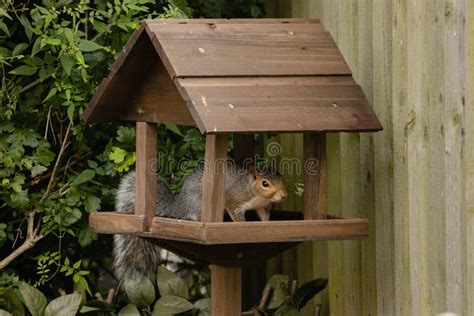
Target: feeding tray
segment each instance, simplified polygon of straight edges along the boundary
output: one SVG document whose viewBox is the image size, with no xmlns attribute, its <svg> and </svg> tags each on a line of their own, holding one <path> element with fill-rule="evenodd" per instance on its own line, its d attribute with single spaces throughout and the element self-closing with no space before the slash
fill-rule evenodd
<svg viewBox="0 0 474 316">
<path fill-rule="evenodd" d="M 368 222 L 364 219 L 338 218 L 327 214 L 326 195 L 326 132 L 379 132 L 382 127 L 363 91 L 353 78 L 351 71 L 330 35 L 317 19 L 200 19 L 196 20 L 147 20 L 132 34 L 121 55 L 113 65 L 110 74 L 102 81 L 83 115 L 86 123 L 118 121 L 136 121 L 136 193 L 134 214 L 111 212 L 98 212 L 90 215 L 90 226 L 97 233 L 126 234 L 148 238 L 161 246 L 190 259 L 212 264 L 212 313 L 216 315 L 240 315 L 240 270 L 231 266 L 241 266 L 265 260 L 303 241 L 353 239 L 367 238 Z M 303 133 L 304 157 L 304 213 L 273 212 L 270 221 L 225 222 L 224 202 L 225 166 L 220 161 L 227 159 L 228 138 L 233 137 L 235 160 L 241 163 L 254 156 L 254 133 L 273 133 L 290 132 Z M 198 127 L 206 139 L 205 158 L 205 171 L 203 179 L 201 222 L 155 217 L 156 201 L 156 174 L 151 172 L 150 164 L 156 160 L 157 150 L 156 123 L 171 123 Z"/>
</svg>

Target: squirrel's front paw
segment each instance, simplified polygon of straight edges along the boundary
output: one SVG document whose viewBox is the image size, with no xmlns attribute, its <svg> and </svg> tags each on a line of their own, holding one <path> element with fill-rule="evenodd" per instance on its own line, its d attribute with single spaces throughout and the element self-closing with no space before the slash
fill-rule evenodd
<svg viewBox="0 0 474 316">
<path fill-rule="evenodd" d="M 245 221 L 245 213 L 236 211 L 230 211 L 228 212 L 232 220 L 232 221 L 236 222 L 240 222 Z"/>
</svg>

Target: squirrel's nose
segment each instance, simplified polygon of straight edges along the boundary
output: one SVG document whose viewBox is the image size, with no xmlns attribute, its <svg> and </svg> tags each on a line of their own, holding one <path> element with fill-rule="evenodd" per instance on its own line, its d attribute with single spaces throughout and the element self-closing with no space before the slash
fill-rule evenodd
<svg viewBox="0 0 474 316">
<path fill-rule="evenodd" d="M 285 191 L 282 191 L 280 194 L 281 200 L 284 200 L 288 195 L 289 194 Z"/>
</svg>

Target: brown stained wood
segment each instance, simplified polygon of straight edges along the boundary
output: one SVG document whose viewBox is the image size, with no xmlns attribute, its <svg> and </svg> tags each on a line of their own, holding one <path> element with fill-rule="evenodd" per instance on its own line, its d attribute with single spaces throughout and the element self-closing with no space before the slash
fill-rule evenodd
<svg viewBox="0 0 474 316">
<path fill-rule="evenodd" d="M 244 167 L 246 167 L 253 163 L 254 163 L 255 149 L 255 140 L 253 134 L 233 134 L 233 143 L 234 159 L 236 163 Z"/>
<path fill-rule="evenodd" d="M 131 234 L 140 233 L 144 231 L 144 216 L 140 215 L 130 214 L 126 214 L 119 212 L 98 212 L 89 214 L 89 225 L 92 230 L 97 233 L 110 234 L 118 234 L 122 233 L 127 234 Z"/>
<path fill-rule="evenodd" d="M 201 218 L 203 222 L 222 222 L 224 219 L 224 212 L 225 196 L 224 192 L 225 188 L 225 174 L 227 158 L 227 152 L 228 136 L 225 134 L 206 135 L 205 160 L 204 173 L 202 183 L 203 183 L 202 204 L 202 211 Z"/>
<path fill-rule="evenodd" d="M 368 222 L 364 219 L 351 219 L 328 215 L 327 220 L 301 220 L 301 213 L 281 211 L 273 211 L 269 222 L 252 221 L 244 222 L 207 223 L 158 217 L 154 217 L 149 232 L 144 232 L 132 225 L 128 226 L 126 220 L 138 219 L 137 215 L 114 212 L 103 212 L 91 214 L 92 227 L 94 231 L 108 234 L 121 233 L 128 233 L 149 238 L 190 242 L 205 245 L 232 244 L 276 243 L 297 242 L 316 240 L 362 239 L 367 237 L 368 229 Z M 123 224 L 114 225 L 116 221 Z"/>
<path fill-rule="evenodd" d="M 330 35 L 317 24 L 262 24 L 258 25 L 248 24 L 147 24 L 146 30 L 159 54 L 165 59 L 164 63 L 172 77 L 235 76 L 270 76 L 293 75 L 350 75 L 351 72 Z"/>
<path fill-rule="evenodd" d="M 222 244 L 245 243 L 274 242 L 293 242 L 319 240 L 360 239 L 367 237 L 368 229 L 368 224 L 367 220 L 361 219 L 338 219 L 316 220 L 292 221 L 248 222 L 241 223 L 237 222 L 215 223 L 202 223 L 202 226 L 198 227 L 195 222 L 183 221 L 156 217 L 153 221 L 151 233 L 155 238 L 159 238 L 193 242 L 204 244 Z"/>
<path fill-rule="evenodd" d="M 304 215 L 305 219 L 325 219 L 327 215 L 326 196 L 326 137 L 325 133 L 305 133 L 303 137 L 304 149 Z"/>
<path fill-rule="evenodd" d="M 157 148 L 157 134 L 156 125 L 152 123 L 141 122 L 137 122 L 136 127 L 136 171 L 135 214 L 144 216 L 144 224 L 147 229 L 150 225 L 152 220 L 155 215 L 156 205 L 156 188 L 157 178 L 156 174 Z"/>
<path fill-rule="evenodd" d="M 213 315 L 232 316 L 241 316 L 241 267 L 224 267 L 215 265 L 211 265 L 211 279 L 212 283 L 211 290 L 211 306 Z"/>
<path fill-rule="evenodd" d="M 181 86 L 180 90 L 191 102 L 187 105 L 192 107 L 199 118 L 198 126 L 203 133 L 236 132 L 292 132 L 315 131 L 378 131 L 382 128 L 365 95 L 359 86 L 347 79 L 343 79 L 336 84 L 322 84 L 336 79 L 308 79 L 280 78 L 276 80 L 270 78 L 257 80 L 253 79 L 247 81 L 242 78 L 226 78 L 221 86 L 219 78 L 207 79 L 200 84 L 201 79 L 177 79 L 177 83 Z M 349 84 L 342 85 L 342 81 Z"/>
</svg>

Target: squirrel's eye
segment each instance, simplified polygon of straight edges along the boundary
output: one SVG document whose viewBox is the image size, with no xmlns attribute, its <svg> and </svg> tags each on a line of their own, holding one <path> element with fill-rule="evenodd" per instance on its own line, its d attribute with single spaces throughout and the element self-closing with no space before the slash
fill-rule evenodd
<svg viewBox="0 0 474 316">
<path fill-rule="evenodd" d="M 267 180 L 263 180 L 262 182 L 262 186 L 266 188 L 270 187 L 269 186 L 269 182 Z"/>
</svg>

